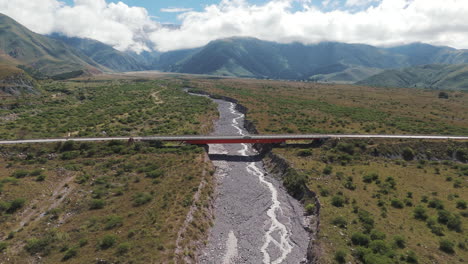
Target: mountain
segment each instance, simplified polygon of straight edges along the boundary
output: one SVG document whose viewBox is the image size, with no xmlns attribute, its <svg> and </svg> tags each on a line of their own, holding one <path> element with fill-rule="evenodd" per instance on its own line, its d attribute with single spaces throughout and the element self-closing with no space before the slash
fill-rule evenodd
<svg viewBox="0 0 468 264">
<path fill-rule="evenodd" d="M 51 76 L 64 73 L 84 71 L 93 72 L 100 72 L 106 69 L 79 51 L 69 46 L 64 43 L 33 32 L 26 28 L 7 16 L 0 14 L 0 51 L 1 55 L 0 63 L 12 65 L 24 65 L 26 69 L 32 69 L 44 75 Z"/>
<path fill-rule="evenodd" d="M 68 45 L 80 51 L 94 61 L 108 68 L 118 72 L 135 71 L 147 70 L 149 65 L 146 65 L 142 58 L 136 58 L 128 53 L 119 51 L 110 46 L 96 40 L 73 37 L 69 37 L 58 34 L 53 34 L 49 36 L 54 39 L 59 40 Z"/>
<path fill-rule="evenodd" d="M 468 52 L 447 47 L 439 47 L 419 43 L 390 48 L 382 48 L 361 44 L 350 44 L 331 42 L 326 42 L 308 45 L 298 43 L 284 44 L 259 40 L 254 38 L 245 38 L 235 37 L 213 41 L 196 51 L 191 50 L 188 57 L 182 58 L 172 65 L 159 68 L 169 71 L 198 74 L 209 74 L 230 76 L 281 79 L 300 79 L 304 80 L 353 82 L 365 79 L 386 69 L 390 69 L 437 63 L 451 64 L 468 63 Z"/>
<path fill-rule="evenodd" d="M 361 85 L 390 87 L 415 87 L 439 89 L 462 90 L 468 90 L 468 65 L 466 64 L 455 65 L 433 64 L 434 65 L 415 66 L 402 69 L 397 69 L 387 70 L 359 82 L 356 83 Z"/>
<path fill-rule="evenodd" d="M 326 74 L 345 72 L 357 67 L 361 68 L 361 76 L 368 77 L 376 72 L 371 69 L 368 76 L 366 69 L 396 67 L 400 65 L 404 59 L 403 56 L 395 55 L 383 50 L 368 45 L 335 43 L 329 42 L 312 45 L 306 45 L 298 43 L 282 44 L 250 38 L 229 38 L 211 42 L 191 56 L 169 68 L 172 71 L 200 74 L 209 74 L 233 76 L 284 79 L 314 79 L 314 76 Z M 348 75 L 344 80 L 354 79 L 353 75 Z"/>
</svg>

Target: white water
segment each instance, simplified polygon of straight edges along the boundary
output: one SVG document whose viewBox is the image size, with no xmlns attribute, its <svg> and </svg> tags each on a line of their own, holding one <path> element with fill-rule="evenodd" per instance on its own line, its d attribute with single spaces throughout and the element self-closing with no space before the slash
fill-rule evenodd
<svg viewBox="0 0 468 264">
<path fill-rule="evenodd" d="M 271 263 L 275 264 L 283 262 L 291 251 L 293 247 L 288 230 L 285 225 L 278 220 L 276 212 L 282 213 L 281 204 L 278 199 L 277 190 L 271 182 L 266 181 L 265 176 L 261 169 L 256 166 L 255 162 L 251 162 L 247 167 L 247 171 L 251 174 L 257 176 L 260 182 L 268 187 L 271 193 L 271 198 L 272 204 L 268 210 L 267 214 L 271 221 L 270 226 L 265 234 L 265 241 L 260 250 L 263 255 L 263 263 L 267 264 Z M 231 103 L 230 110 L 232 114 L 238 115 L 238 117 L 233 119 L 232 126 L 237 129 L 240 135 L 246 135 L 239 126 L 238 119 L 243 118 L 244 115 L 236 112 L 234 103 Z M 280 257 L 272 261 L 270 255 L 268 252 L 268 247 L 272 244 L 280 250 Z M 249 146 L 246 144 L 242 144 L 243 149 L 238 152 L 243 156 L 248 156 Z M 274 232 L 279 234 L 279 241 L 273 237 Z M 226 252 L 225 259 L 228 256 Z"/>
</svg>

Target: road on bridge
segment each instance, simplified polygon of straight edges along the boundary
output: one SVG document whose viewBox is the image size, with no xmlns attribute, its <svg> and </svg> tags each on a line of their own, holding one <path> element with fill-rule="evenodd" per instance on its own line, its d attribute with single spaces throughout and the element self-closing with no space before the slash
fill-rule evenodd
<svg viewBox="0 0 468 264">
<path fill-rule="evenodd" d="M 38 139 L 10 140 L 0 140 L 0 145 L 13 144 L 42 143 L 48 143 L 72 141 L 81 142 L 115 141 L 152 141 L 175 142 L 183 142 L 193 144 L 221 144 L 254 143 L 279 143 L 289 141 L 316 140 L 321 139 L 400 139 L 414 139 L 437 140 L 468 140 L 468 136 L 425 135 L 391 135 L 379 134 L 375 135 L 361 134 L 309 134 L 297 135 L 287 134 L 285 135 L 260 135 L 238 136 L 202 136 L 198 135 L 176 136 L 155 136 L 133 137 L 128 136 L 122 137 L 100 137 L 78 138 L 60 138 Z"/>
</svg>

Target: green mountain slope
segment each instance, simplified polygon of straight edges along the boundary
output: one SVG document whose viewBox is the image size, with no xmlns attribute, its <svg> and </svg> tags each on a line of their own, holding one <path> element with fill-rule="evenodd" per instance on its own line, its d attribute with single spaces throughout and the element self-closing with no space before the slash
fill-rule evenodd
<svg viewBox="0 0 468 264">
<path fill-rule="evenodd" d="M 341 73 L 345 75 L 342 79 L 337 75 L 337 79 L 344 81 L 353 81 L 370 76 L 376 72 L 371 70 L 368 75 L 364 69 L 397 67 L 404 63 L 404 56 L 392 54 L 385 50 L 366 45 L 356 44 L 328 43 L 321 43 L 314 45 L 305 45 L 297 43 L 289 44 L 282 44 L 250 38 L 229 38 L 211 42 L 193 55 L 168 69 L 172 71 L 202 74 L 215 74 L 231 76 L 271 78 L 278 79 L 316 79 L 314 75 L 337 73 Z M 359 75 L 345 74 L 349 70 L 358 66 L 363 69 Z"/>
<path fill-rule="evenodd" d="M 93 72 L 99 72 L 106 69 L 105 68 L 75 49 L 68 46 L 61 41 L 55 40 L 39 34 L 34 33 L 7 16 L 0 14 L 0 50 L 3 56 L 2 61 L 21 64 L 38 71 L 45 75 L 51 76 L 81 70 Z"/>
<path fill-rule="evenodd" d="M 56 34 L 52 34 L 50 37 L 61 41 L 68 45 L 73 47 L 77 49 L 89 57 L 96 62 L 108 68 L 113 70 L 122 72 L 131 71 L 138 71 L 145 70 L 148 68 L 143 62 L 138 60 L 129 54 L 117 50 L 112 47 L 101 42 L 95 40 L 72 37 L 67 37 L 62 35 Z"/>
<path fill-rule="evenodd" d="M 387 70 L 357 83 L 357 84 L 364 85 L 390 87 L 415 87 L 441 89 L 460 90 L 468 90 L 468 64 L 454 65 L 433 64 L 431 65 L 418 66 L 401 69 Z"/>
</svg>

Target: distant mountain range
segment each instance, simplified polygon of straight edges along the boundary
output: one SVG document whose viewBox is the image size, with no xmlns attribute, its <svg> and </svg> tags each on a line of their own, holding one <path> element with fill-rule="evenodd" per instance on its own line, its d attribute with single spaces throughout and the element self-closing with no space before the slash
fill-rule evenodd
<svg viewBox="0 0 468 264">
<path fill-rule="evenodd" d="M 327 82 L 341 82 L 388 86 L 423 87 L 458 89 L 463 82 L 465 66 L 459 65 L 468 63 L 468 51 L 419 43 L 389 48 L 383 48 L 360 44 L 349 44 L 329 42 L 307 45 L 297 43 L 283 44 L 251 38 L 235 37 L 213 41 L 200 48 L 167 52 L 144 52 L 140 54 L 118 51 L 110 46 L 95 40 L 68 37 L 56 34 L 45 36 L 34 33 L 7 16 L 0 14 L 0 65 L 20 66 L 32 75 L 51 77 L 72 77 L 77 74 L 88 73 L 154 70 L 172 72 L 258 78 L 300 80 Z"/>
</svg>

